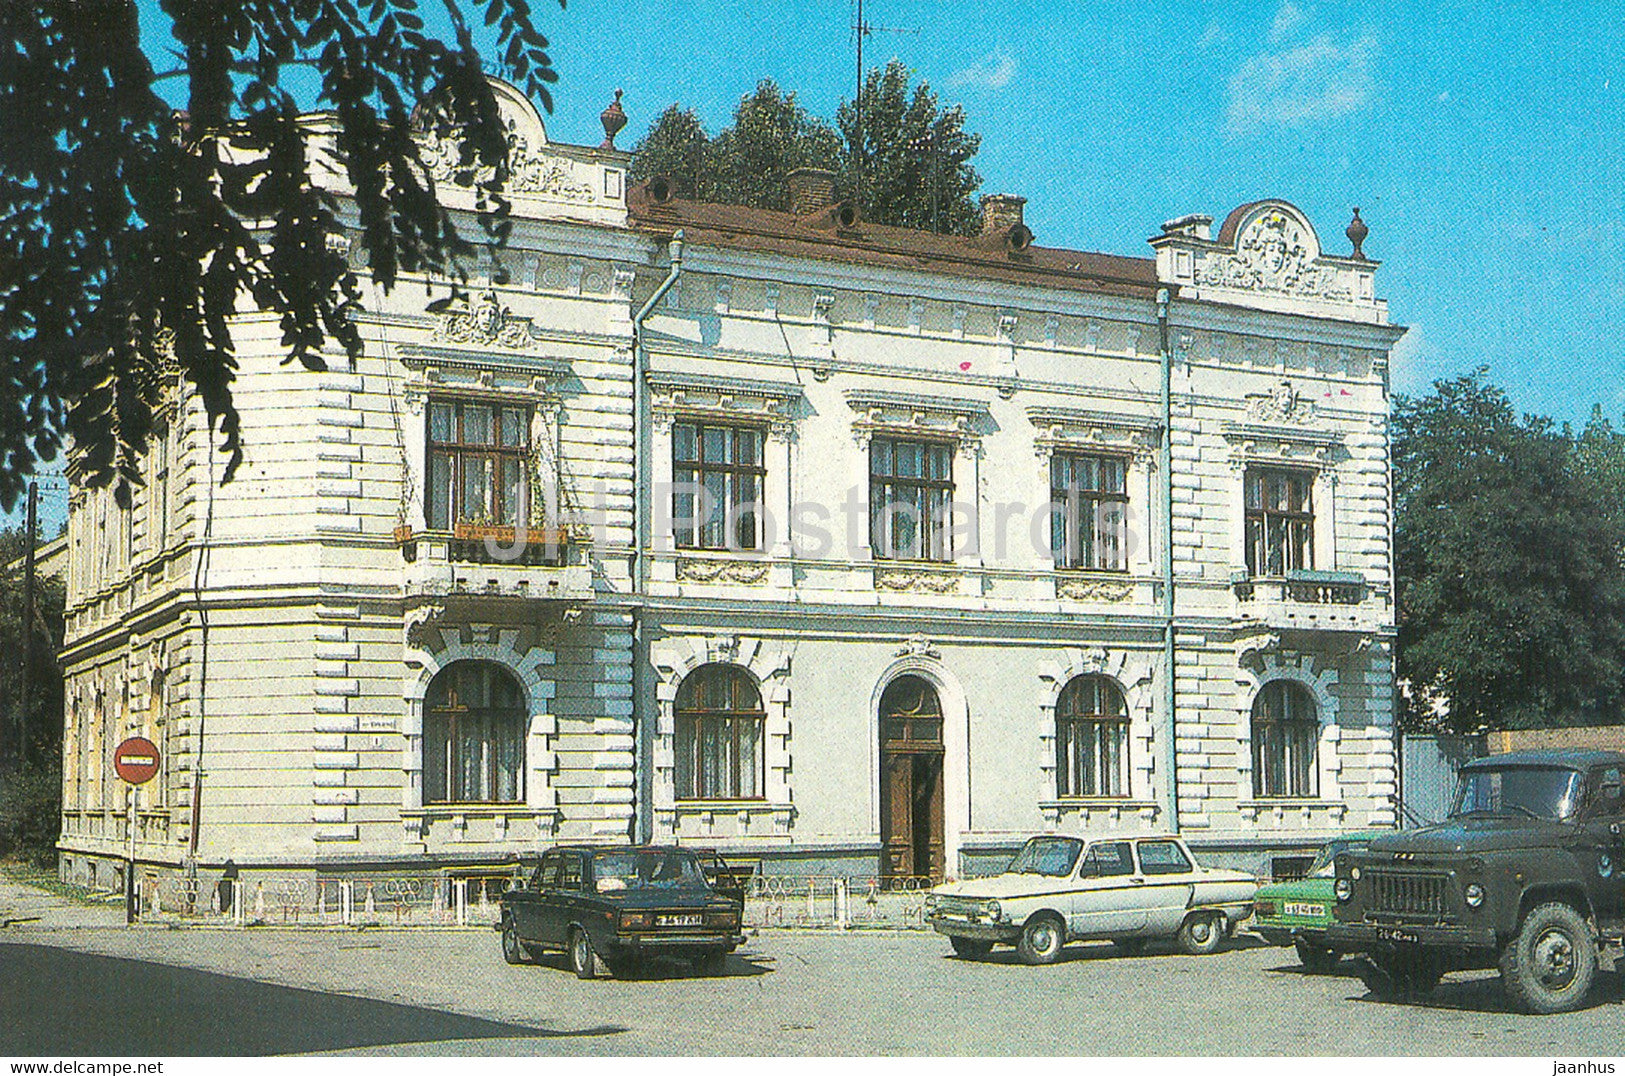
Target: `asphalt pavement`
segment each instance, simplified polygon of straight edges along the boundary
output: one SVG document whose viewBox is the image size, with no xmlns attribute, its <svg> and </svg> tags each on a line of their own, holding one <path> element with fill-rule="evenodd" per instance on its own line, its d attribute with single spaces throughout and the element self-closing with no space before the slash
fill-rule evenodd
<svg viewBox="0 0 1625 1076">
<path fill-rule="evenodd" d="M 1333 975 L 1306 975 L 1291 952 L 1242 937 L 1212 957 L 1189 957 L 1164 947 L 1130 958 L 1105 945 L 1070 946 L 1054 967 L 1026 967 L 1003 949 L 984 961 L 959 961 L 936 935 L 899 931 L 763 931 L 729 960 L 722 976 L 705 977 L 676 964 L 655 966 L 633 980 L 580 981 L 557 959 L 535 966 L 505 966 L 494 931 L 416 929 L 178 929 L 83 922 L 56 924 L 47 916 L 0 930 L 0 1055 L 160 1055 L 312 1053 L 514 1055 L 1098 1054 L 1135 1055 L 1366 1054 L 1600 1056 L 1618 1054 L 1625 989 L 1619 974 L 1601 975 L 1589 1008 L 1570 1014 L 1531 1016 L 1509 1010 L 1493 974 L 1454 974 L 1424 1003 L 1392 1004 L 1369 997 L 1349 960 Z"/>
</svg>

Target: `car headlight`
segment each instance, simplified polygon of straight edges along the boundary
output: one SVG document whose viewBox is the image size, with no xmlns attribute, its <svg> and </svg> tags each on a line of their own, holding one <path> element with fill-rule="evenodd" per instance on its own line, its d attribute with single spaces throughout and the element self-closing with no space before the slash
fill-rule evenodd
<svg viewBox="0 0 1625 1076">
<path fill-rule="evenodd" d="M 1464 899 L 1468 907 L 1477 908 L 1481 906 L 1484 900 L 1485 892 L 1482 885 L 1476 882 L 1468 884 L 1464 891 Z"/>
<path fill-rule="evenodd" d="M 1334 892 L 1336 897 L 1339 902 L 1346 902 L 1352 899 L 1353 890 L 1351 881 L 1347 878 L 1338 878 L 1334 885 Z"/>
<path fill-rule="evenodd" d="M 999 901 L 995 900 L 989 900 L 983 903 L 983 911 L 988 918 L 994 921 L 999 921 L 1002 917 L 1002 910 Z"/>
</svg>

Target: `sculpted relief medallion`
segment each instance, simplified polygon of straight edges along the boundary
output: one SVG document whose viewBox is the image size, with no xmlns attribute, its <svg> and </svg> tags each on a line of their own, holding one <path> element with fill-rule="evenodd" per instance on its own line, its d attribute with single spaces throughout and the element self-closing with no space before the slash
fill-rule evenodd
<svg viewBox="0 0 1625 1076">
<path fill-rule="evenodd" d="M 1218 254 L 1206 257 L 1196 275 L 1199 283 L 1222 287 L 1343 300 L 1349 300 L 1352 294 L 1333 269 L 1316 267 L 1313 263 L 1313 241 L 1302 224 L 1281 210 L 1269 209 L 1244 226 L 1237 237 L 1236 254 Z"/>
</svg>

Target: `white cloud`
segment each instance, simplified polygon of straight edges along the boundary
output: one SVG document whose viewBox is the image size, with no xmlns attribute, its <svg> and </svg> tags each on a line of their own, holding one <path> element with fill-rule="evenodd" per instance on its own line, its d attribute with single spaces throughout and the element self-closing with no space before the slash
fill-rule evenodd
<svg viewBox="0 0 1625 1076">
<path fill-rule="evenodd" d="M 1412 324 L 1392 349 L 1390 355 L 1390 379 L 1393 392 L 1411 395 L 1423 395 L 1430 391 L 1434 381 L 1449 378 L 1466 371 L 1459 362 L 1454 362 L 1430 342 L 1421 326 Z"/>
<path fill-rule="evenodd" d="M 976 63 L 949 76 L 947 86 L 965 86 L 996 90 L 1004 88 L 1013 78 L 1017 70 L 1017 63 L 1010 54 L 1000 51 L 989 55 Z"/>
<path fill-rule="evenodd" d="M 1306 20 L 1304 13 L 1297 5 L 1287 0 L 1278 11 L 1273 20 L 1267 40 L 1272 44 L 1279 44 L 1289 38 Z"/>
<path fill-rule="evenodd" d="M 1376 94 L 1372 68 L 1377 48 L 1375 38 L 1367 34 L 1339 45 L 1331 36 L 1323 33 L 1302 44 L 1262 52 L 1244 61 L 1230 80 L 1226 117 L 1228 130 L 1237 134 L 1265 126 L 1301 126 L 1356 112 L 1370 103 Z"/>
</svg>

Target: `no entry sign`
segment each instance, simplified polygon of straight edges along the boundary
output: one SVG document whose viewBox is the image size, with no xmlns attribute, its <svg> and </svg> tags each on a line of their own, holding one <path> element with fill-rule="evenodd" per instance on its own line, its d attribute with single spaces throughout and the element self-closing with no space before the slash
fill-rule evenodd
<svg viewBox="0 0 1625 1076">
<path fill-rule="evenodd" d="M 155 776 L 159 767 L 159 754 L 157 746 L 147 739 L 139 736 L 126 739 L 118 745 L 114 752 L 113 763 L 116 774 L 125 781 L 134 785 L 144 784 Z"/>
</svg>

